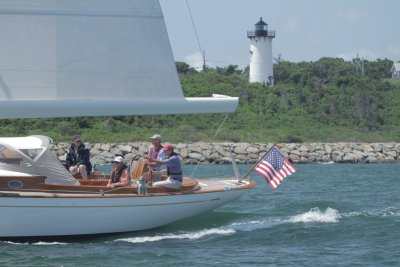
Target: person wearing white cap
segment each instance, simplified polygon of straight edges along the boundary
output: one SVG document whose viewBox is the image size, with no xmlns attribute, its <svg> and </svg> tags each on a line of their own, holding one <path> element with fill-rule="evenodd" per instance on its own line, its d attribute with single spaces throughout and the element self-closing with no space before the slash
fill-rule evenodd
<svg viewBox="0 0 400 267">
<path fill-rule="evenodd" d="M 109 187 L 113 188 L 127 186 L 129 183 L 127 166 L 124 163 L 124 158 L 120 156 L 116 156 L 114 160 L 114 167 L 112 171 L 110 179 L 107 185 Z"/>
<path fill-rule="evenodd" d="M 152 145 L 149 149 L 148 154 L 148 155 L 144 157 L 150 160 L 150 161 L 155 160 L 162 161 L 166 159 L 165 152 L 164 154 L 162 143 L 161 145 L 162 137 L 162 136 L 158 134 L 154 134 L 154 135 L 150 137 Z M 157 173 L 153 173 L 152 176 L 153 182 L 156 182 L 161 181 L 161 174 Z M 161 171 L 165 169 L 166 167 L 162 165 L 158 166 L 151 166 L 152 171 Z"/>
</svg>

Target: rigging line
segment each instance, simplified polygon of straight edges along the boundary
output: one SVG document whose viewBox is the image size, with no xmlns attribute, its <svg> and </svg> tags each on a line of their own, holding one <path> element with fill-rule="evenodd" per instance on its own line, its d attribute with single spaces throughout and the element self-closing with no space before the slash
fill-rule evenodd
<svg viewBox="0 0 400 267">
<path fill-rule="evenodd" d="M 226 121 L 229 115 L 230 114 L 226 114 L 225 118 L 224 119 L 220 125 L 213 138 L 215 140 L 216 137 L 219 133 L 222 127 Z M 201 159 L 199 159 L 197 163 L 190 176 L 190 178 L 192 178 L 195 172 L 200 164 Z"/>
<path fill-rule="evenodd" d="M 193 26 L 197 41 L 202 57 L 204 65 L 203 63 L 204 66 L 205 64 L 205 57 L 203 52 L 204 52 L 201 46 L 201 45 L 197 31 L 195 24 L 190 7 L 188 1 L 189 0 L 186 0 L 186 4 L 188 9 L 191 20 Z"/>
</svg>

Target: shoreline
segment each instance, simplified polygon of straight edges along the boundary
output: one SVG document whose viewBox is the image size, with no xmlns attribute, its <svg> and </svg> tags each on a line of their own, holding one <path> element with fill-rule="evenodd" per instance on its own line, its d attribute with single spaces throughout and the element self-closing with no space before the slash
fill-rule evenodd
<svg viewBox="0 0 400 267">
<path fill-rule="evenodd" d="M 349 143 L 341 142 L 339 143 L 298 143 L 276 144 L 285 156 L 289 158 L 292 162 L 299 164 L 320 163 L 400 163 L 400 143 Z M 230 152 L 234 153 L 237 164 L 254 164 L 258 159 L 264 155 L 267 150 L 273 146 L 272 144 L 231 143 L 233 142 L 217 143 L 196 142 L 188 144 L 181 143 L 175 144 L 175 151 L 179 154 L 185 164 L 197 164 L 199 160 L 202 164 L 231 164 Z M 114 159 L 115 155 L 120 154 L 124 156 L 127 163 L 131 161 L 135 155 L 140 155 L 149 150 L 150 142 L 132 142 L 130 143 L 102 144 L 98 143 L 93 144 L 85 143 L 91 154 L 91 162 L 100 164 L 109 163 Z M 59 159 L 64 162 L 69 144 L 65 143 L 53 144 L 52 151 Z"/>
</svg>

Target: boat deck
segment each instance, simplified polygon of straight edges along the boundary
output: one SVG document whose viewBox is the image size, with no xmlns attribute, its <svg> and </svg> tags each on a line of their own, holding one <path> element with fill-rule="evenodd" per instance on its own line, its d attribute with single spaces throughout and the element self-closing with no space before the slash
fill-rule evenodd
<svg viewBox="0 0 400 267">
<path fill-rule="evenodd" d="M 221 192 L 231 190 L 236 190 L 249 189 L 255 186 L 255 182 L 246 180 L 240 182 L 236 179 L 219 179 L 211 178 L 193 179 L 185 177 L 181 189 L 175 189 L 157 188 L 149 186 L 147 195 L 139 195 L 137 191 L 137 186 L 134 184 L 124 187 L 112 189 L 106 186 L 106 181 L 100 180 L 82 180 L 80 185 L 53 185 L 41 183 L 29 188 L 23 188 L 15 190 L 1 186 L 0 191 L 0 196 L 5 197 L 89 197 L 106 197 L 143 196 L 141 197 L 150 196 L 181 195 L 182 194 L 199 194 L 217 192 Z"/>
</svg>

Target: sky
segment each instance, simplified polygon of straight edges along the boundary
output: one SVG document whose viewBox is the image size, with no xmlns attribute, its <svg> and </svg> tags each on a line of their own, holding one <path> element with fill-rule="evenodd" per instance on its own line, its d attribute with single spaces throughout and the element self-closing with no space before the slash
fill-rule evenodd
<svg viewBox="0 0 400 267">
<path fill-rule="evenodd" d="M 280 56 L 284 59 L 292 62 L 315 61 L 323 57 L 339 57 L 350 60 L 358 56 L 370 60 L 382 59 L 387 58 L 394 61 L 400 61 L 400 0 L 188 0 L 202 48 L 205 52 L 207 65 L 212 66 L 226 66 L 230 64 L 237 65 L 242 69 L 249 64 L 249 55 L 250 41 L 247 37 L 247 30 L 254 30 L 254 24 L 259 21 L 260 16 L 268 25 L 268 30 L 276 30 L 276 38 L 272 41 L 273 58 Z M 174 56 L 176 61 L 184 61 L 197 68 L 202 65 L 201 54 L 185 0 L 160 0 L 162 9 Z"/>
</svg>

